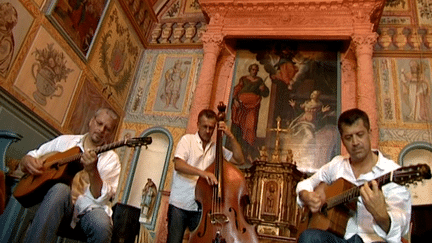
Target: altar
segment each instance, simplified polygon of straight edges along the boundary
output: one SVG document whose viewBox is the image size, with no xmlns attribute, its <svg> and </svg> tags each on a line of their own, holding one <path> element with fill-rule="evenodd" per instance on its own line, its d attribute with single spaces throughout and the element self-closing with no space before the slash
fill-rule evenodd
<svg viewBox="0 0 432 243">
<path fill-rule="evenodd" d="M 261 242 L 275 242 L 279 241 L 288 242 L 296 242 L 297 226 L 300 220 L 300 209 L 296 202 L 296 187 L 298 182 L 304 179 L 307 175 L 297 169 L 296 163 L 293 159 L 293 151 L 289 148 L 281 149 L 280 144 L 280 136 L 281 132 L 289 132 L 280 128 L 280 119 L 277 119 L 277 128 L 269 129 L 276 133 L 275 144 L 270 156 L 267 147 L 263 146 L 260 150 L 260 158 L 254 161 L 251 167 L 243 170 L 250 194 L 250 202 L 246 208 L 245 216 L 251 224 L 255 225 Z M 284 157 L 280 151 L 284 151 Z"/>
</svg>

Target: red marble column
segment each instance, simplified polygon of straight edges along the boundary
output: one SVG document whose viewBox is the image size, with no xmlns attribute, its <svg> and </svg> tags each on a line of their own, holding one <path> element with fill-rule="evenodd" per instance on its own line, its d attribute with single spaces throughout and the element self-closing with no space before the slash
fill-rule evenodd
<svg viewBox="0 0 432 243">
<path fill-rule="evenodd" d="M 341 86 L 341 112 L 350 109 L 357 107 L 357 101 L 356 96 L 357 92 L 356 81 L 356 60 L 350 57 L 350 55 L 354 55 L 350 49 L 342 58 L 341 65 L 341 77 L 342 81 Z"/>
<path fill-rule="evenodd" d="M 206 32 L 202 38 L 204 55 L 202 68 L 201 69 L 199 78 L 196 89 L 195 88 L 194 98 L 189 115 L 189 119 L 186 131 L 188 133 L 195 133 L 197 126 L 197 117 L 200 111 L 203 109 L 211 108 L 210 105 L 213 83 L 217 61 L 217 59 L 220 53 L 223 40 L 223 36 L 220 32 L 218 33 L 210 32 Z"/>
<path fill-rule="evenodd" d="M 357 59 L 357 100 L 358 108 L 364 110 L 369 116 L 372 133 L 372 148 L 378 148 L 379 137 L 378 122 L 378 115 L 376 93 L 376 89 L 373 74 L 373 65 L 372 61 L 373 47 L 376 42 L 378 37 L 378 33 L 368 33 L 364 34 L 354 34 L 352 37 L 355 48 L 355 52 Z"/>
<path fill-rule="evenodd" d="M 212 98 L 211 105 L 213 103 L 215 110 L 220 101 L 221 102 L 228 106 L 231 89 L 233 81 L 232 79 L 233 71 L 233 67 L 235 59 L 235 55 L 227 55 L 226 52 L 224 56 L 223 54 L 219 59 L 218 66 L 220 67 L 219 74 L 216 78 L 217 78 L 216 86 L 216 92 Z"/>
</svg>

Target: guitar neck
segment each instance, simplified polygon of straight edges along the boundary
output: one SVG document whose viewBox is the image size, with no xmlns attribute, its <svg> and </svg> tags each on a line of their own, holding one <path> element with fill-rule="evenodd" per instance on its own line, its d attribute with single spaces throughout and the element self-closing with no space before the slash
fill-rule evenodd
<svg viewBox="0 0 432 243">
<path fill-rule="evenodd" d="M 127 145 L 127 140 L 123 140 L 121 141 L 115 142 L 98 147 L 94 150 L 96 154 L 99 154 L 116 148 Z"/>
<path fill-rule="evenodd" d="M 329 209 L 337 206 L 351 201 L 359 197 L 360 195 L 360 190 L 361 186 L 359 187 L 354 187 L 347 190 L 338 195 L 328 199 L 326 203 L 327 203 L 327 207 L 325 208 Z M 393 177 L 393 171 L 375 179 L 378 183 L 378 187 L 381 187 L 386 184 L 392 181 Z"/>
<path fill-rule="evenodd" d="M 123 140 L 121 141 L 120 141 L 104 145 L 100 146 L 95 149 L 94 150 L 96 154 L 99 154 L 116 148 L 127 145 L 127 140 Z M 57 160 L 57 164 L 60 165 L 66 164 L 72 162 L 80 160 L 82 156 L 82 152 L 78 154 L 73 155 L 60 159 L 61 160 Z"/>
</svg>

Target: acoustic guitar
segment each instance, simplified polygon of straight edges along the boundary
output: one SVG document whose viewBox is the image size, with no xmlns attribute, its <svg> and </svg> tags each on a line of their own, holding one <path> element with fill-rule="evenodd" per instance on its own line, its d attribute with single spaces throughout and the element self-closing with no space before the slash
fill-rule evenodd
<svg viewBox="0 0 432 243">
<path fill-rule="evenodd" d="M 37 204 L 42 201 L 43 197 L 52 186 L 57 183 L 63 183 L 69 185 L 71 185 L 73 178 L 83 167 L 80 162 L 82 152 L 80 148 L 77 146 L 63 152 L 56 152 L 47 154 L 42 157 L 43 163 L 43 173 L 40 175 L 34 175 L 26 174 L 21 178 L 14 191 L 13 195 L 20 204 L 24 207 L 30 207 Z M 105 152 L 109 150 L 124 146 L 134 147 L 141 146 L 145 146 L 152 143 L 152 137 L 136 137 L 104 145 L 96 148 L 94 151 L 98 154 Z"/>
<path fill-rule="evenodd" d="M 357 199 L 360 195 L 360 188 L 342 178 L 341 178 L 329 185 L 322 183 L 316 187 L 315 191 L 322 189 L 326 197 L 326 201 L 318 212 L 314 213 L 310 212 L 307 207 L 303 207 L 302 213 L 298 227 L 297 235 L 297 239 L 303 231 L 309 228 L 322 230 L 331 232 L 336 235 L 343 237 L 345 234 L 346 226 L 349 219 L 356 210 L 357 204 Z M 425 164 L 420 164 L 416 165 L 403 167 L 375 179 L 380 187 L 390 182 L 394 182 L 401 185 L 404 185 L 431 178 L 431 172 L 429 166 Z"/>
</svg>

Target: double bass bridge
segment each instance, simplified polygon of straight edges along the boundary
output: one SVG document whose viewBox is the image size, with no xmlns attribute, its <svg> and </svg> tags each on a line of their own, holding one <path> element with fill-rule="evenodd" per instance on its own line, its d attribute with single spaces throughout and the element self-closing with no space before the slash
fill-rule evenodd
<svg viewBox="0 0 432 243">
<path fill-rule="evenodd" d="M 211 216 L 211 223 L 214 224 L 221 224 L 221 225 L 229 222 L 229 220 L 227 216 L 225 214 L 221 213 L 212 213 Z"/>
</svg>

